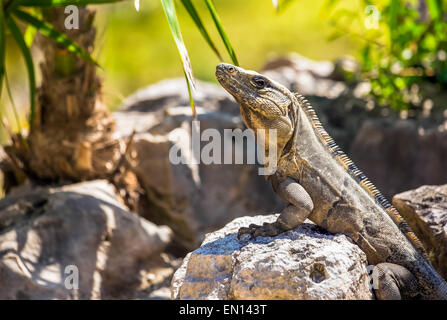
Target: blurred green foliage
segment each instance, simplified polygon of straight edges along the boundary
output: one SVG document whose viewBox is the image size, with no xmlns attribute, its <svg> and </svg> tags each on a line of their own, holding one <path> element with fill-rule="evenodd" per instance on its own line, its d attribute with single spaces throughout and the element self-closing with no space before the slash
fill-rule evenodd
<svg viewBox="0 0 447 320">
<path fill-rule="evenodd" d="M 326 5 L 327 9 L 332 11 L 332 24 L 336 27 L 364 39 L 360 51 L 360 59 L 362 63 L 362 76 L 371 83 L 371 93 L 376 99 L 379 104 L 398 110 L 413 108 L 420 110 L 420 102 L 427 98 L 420 89 L 420 85 L 427 82 L 435 84 L 438 90 L 447 89 L 447 1 L 437 0 L 391 0 L 375 1 L 361 0 L 365 9 L 370 5 L 376 6 L 363 11 L 356 10 L 337 9 L 336 4 L 341 1 L 328 1 Z M 373 25 L 371 19 L 377 18 L 377 23 Z"/>
<path fill-rule="evenodd" d="M 73 4 L 80 5 L 119 1 L 120 0 L 0 0 L 0 98 L 2 94 L 3 80 L 6 83 L 8 95 L 15 113 L 16 111 L 7 77 L 6 56 L 6 47 L 7 43 L 6 38 L 7 33 L 13 38 L 24 59 L 27 72 L 29 89 L 30 113 L 29 126 L 33 125 L 33 120 L 35 109 L 36 82 L 33 58 L 30 49 L 32 43 L 37 30 L 43 35 L 52 39 L 61 47 L 65 48 L 69 51 L 78 55 L 92 63 L 96 63 L 86 51 L 70 39 L 64 34 L 54 29 L 52 25 L 42 19 L 40 12 L 42 8 L 72 5 Z M 26 30 L 23 35 L 18 23 L 26 25 Z"/>
<path fill-rule="evenodd" d="M 139 13 L 135 9 L 133 1 L 125 1 L 115 4 L 96 6 L 98 34 L 96 46 L 93 56 L 103 68 L 98 70 L 104 77 L 103 97 L 106 103 L 112 110 L 119 106 L 123 98 L 139 88 L 166 78 L 183 77 L 184 75 L 166 18 L 159 0 L 141 0 Z M 331 59 L 347 54 L 356 54 L 358 40 L 343 38 L 333 42 L 327 42 L 332 30 L 318 13 L 325 0 L 316 0 L 312 2 L 301 0 L 279 0 L 279 12 L 276 12 L 271 0 L 212 0 L 237 54 L 240 64 L 246 68 L 259 69 L 270 55 L 297 52 L 314 59 Z M 220 60 L 207 43 L 181 2 L 177 0 L 177 12 L 184 40 L 189 53 L 195 76 L 201 80 L 215 81 L 215 66 Z M 26 114 L 29 114 L 29 89 L 27 85 L 27 71 L 20 56 L 20 50 L 11 35 L 6 33 L 6 65 L 10 66 L 8 70 L 9 81 L 16 106 L 19 111 L 21 126 L 27 127 Z M 212 39 L 219 39 L 219 34 L 204 2 L 193 0 L 197 10 Z M 15 122 L 13 109 L 7 95 L 3 94 L 0 101 L 2 116 L 6 117 L 14 132 L 20 127 Z M 216 41 L 216 46 L 226 62 L 232 62 L 223 43 Z M 41 58 L 38 51 L 32 48 L 34 64 L 37 67 Z M 350 8 L 357 0 L 342 1 Z M 39 71 L 36 67 L 36 81 L 38 86 L 40 80 Z M 26 41 L 29 35 L 28 31 L 24 36 Z"/>
<path fill-rule="evenodd" d="M 141 1 L 140 12 L 136 12 L 132 4 L 126 3 L 98 7 L 97 19 L 98 23 L 97 58 L 104 70 L 104 97 L 107 104 L 115 109 L 120 103 L 122 98 L 142 87 L 166 78 L 184 77 L 175 44 L 171 39 L 170 31 L 159 1 Z M 358 40 L 345 38 L 332 42 L 327 41 L 332 29 L 319 14 L 325 0 L 306 1 L 300 0 L 287 3 L 286 10 L 276 12 L 271 0 L 213 0 L 214 4 L 236 52 L 240 65 L 245 68 L 260 69 L 269 56 L 297 52 L 313 59 L 333 59 L 343 55 L 356 53 Z M 220 61 L 203 39 L 195 24 L 179 1 L 177 11 L 184 41 L 188 50 L 195 77 L 207 81 L 215 81 L 215 67 Z M 212 39 L 219 39 L 219 32 L 213 27 L 213 21 L 202 1 L 193 1 Z M 223 44 L 216 41 L 216 45 L 227 63 L 232 61 Z M 348 7 L 358 0 L 344 1 Z"/>
</svg>

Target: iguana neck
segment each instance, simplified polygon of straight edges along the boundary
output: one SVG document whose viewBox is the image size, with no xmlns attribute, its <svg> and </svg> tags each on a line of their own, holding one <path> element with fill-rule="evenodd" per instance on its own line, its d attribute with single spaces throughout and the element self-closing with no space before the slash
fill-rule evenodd
<svg viewBox="0 0 447 320">
<path fill-rule="evenodd" d="M 303 127 L 307 128 L 307 132 L 313 135 L 315 134 L 312 128 L 312 123 L 308 117 L 306 113 L 301 106 L 299 99 L 294 95 L 293 98 L 292 103 L 289 109 L 289 117 L 293 124 L 293 133 L 288 141 L 280 151 L 278 157 L 278 167 L 282 167 L 285 162 L 287 167 L 289 162 L 296 162 L 300 157 L 298 146 L 298 139 L 307 139 L 308 137 L 299 136 L 303 133 L 300 133 Z"/>
</svg>

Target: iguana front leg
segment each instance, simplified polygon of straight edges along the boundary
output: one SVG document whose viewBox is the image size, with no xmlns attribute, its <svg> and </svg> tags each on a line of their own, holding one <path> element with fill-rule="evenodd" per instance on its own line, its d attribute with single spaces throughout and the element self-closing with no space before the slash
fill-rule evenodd
<svg viewBox="0 0 447 320">
<path fill-rule="evenodd" d="M 297 182 L 291 178 L 287 178 L 282 181 L 275 177 L 272 180 L 272 184 L 275 191 L 281 199 L 288 203 L 287 207 L 282 212 L 276 221 L 272 223 L 265 223 L 261 226 L 252 224 L 248 228 L 244 227 L 240 228 L 238 232 L 238 240 L 244 234 L 249 234 L 254 238 L 261 236 L 267 236 L 272 237 L 295 228 L 305 220 L 313 209 L 313 202 L 311 198 L 304 188 Z"/>
</svg>

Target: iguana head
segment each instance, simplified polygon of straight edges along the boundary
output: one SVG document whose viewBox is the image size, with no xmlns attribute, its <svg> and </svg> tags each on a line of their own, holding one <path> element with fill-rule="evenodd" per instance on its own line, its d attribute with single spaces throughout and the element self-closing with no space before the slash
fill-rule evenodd
<svg viewBox="0 0 447 320">
<path fill-rule="evenodd" d="M 271 129 L 277 129 L 277 139 L 278 155 L 280 156 L 288 141 L 292 138 L 296 123 L 295 122 L 297 101 L 293 93 L 280 84 L 254 71 L 248 71 L 230 64 L 222 63 L 216 67 L 216 76 L 221 85 L 235 98 L 239 105 L 242 118 L 246 126 L 254 130 L 262 129 L 266 130 Z"/>
</svg>

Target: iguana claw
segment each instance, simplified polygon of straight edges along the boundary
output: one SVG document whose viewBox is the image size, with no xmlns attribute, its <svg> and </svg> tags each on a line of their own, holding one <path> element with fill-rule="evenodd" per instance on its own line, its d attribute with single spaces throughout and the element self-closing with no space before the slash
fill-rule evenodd
<svg viewBox="0 0 447 320">
<path fill-rule="evenodd" d="M 254 235 L 255 230 L 261 226 L 254 224 L 250 224 L 249 227 L 242 227 L 238 230 L 238 234 L 237 237 L 239 241 L 241 237 L 244 234 L 249 234 L 252 238 L 256 239 L 256 237 Z"/>
<path fill-rule="evenodd" d="M 280 228 L 276 222 L 272 222 L 274 223 L 264 223 L 262 226 L 254 224 L 250 224 L 248 228 L 246 227 L 242 227 L 238 230 L 238 234 L 237 237 L 239 241 L 241 237 L 244 234 L 249 234 L 255 241 L 258 236 L 271 237 L 275 236 L 285 231 L 281 228 Z"/>
</svg>

